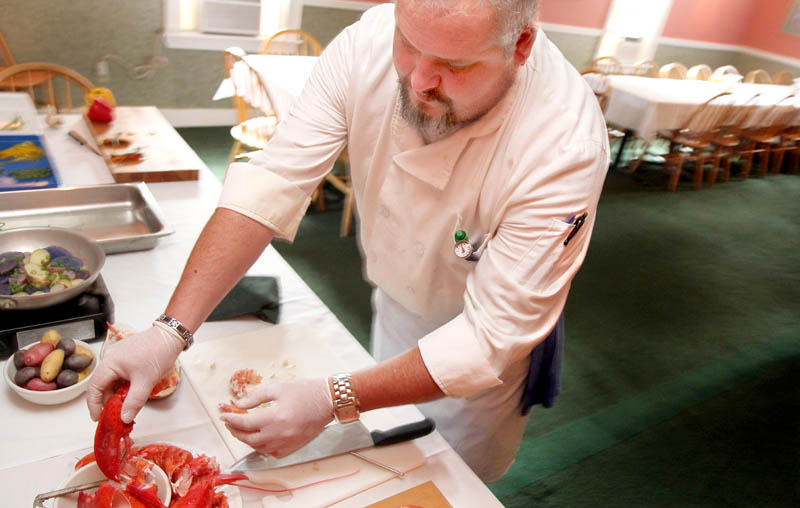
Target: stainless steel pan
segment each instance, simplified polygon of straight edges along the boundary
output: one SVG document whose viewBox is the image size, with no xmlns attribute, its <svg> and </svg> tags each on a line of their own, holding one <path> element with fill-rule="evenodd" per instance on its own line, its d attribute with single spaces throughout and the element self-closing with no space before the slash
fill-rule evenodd
<svg viewBox="0 0 800 508">
<path fill-rule="evenodd" d="M 29 227 L 4 230 L 0 231 L 0 254 L 11 251 L 28 252 L 49 246 L 58 246 L 68 249 L 73 256 L 79 257 L 89 271 L 90 275 L 83 283 L 60 291 L 43 294 L 18 296 L 0 295 L 0 311 L 7 311 L 45 308 L 71 299 L 79 295 L 91 286 L 100 273 L 105 261 L 105 253 L 98 243 L 81 233 L 68 229 L 52 227 Z"/>
</svg>

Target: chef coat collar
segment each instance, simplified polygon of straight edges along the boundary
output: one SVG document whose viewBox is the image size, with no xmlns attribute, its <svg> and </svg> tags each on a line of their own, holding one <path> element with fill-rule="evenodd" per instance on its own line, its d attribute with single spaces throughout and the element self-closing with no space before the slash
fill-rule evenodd
<svg viewBox="0 0 800 508">
<path fill-rule="evenodd" d="M 516 95 L 520 78 L 519 72 L 505 97 L 481 119 L 436 142 L 425 144 L 420 133 L 402 117 L 399 94 L 399 86 L 395 99 L 395 106 L 392 118 L 392 134 L 394 149 L 393 161 L 406 172 L 440 190 L 444 189 L 448 183 L 456 163 L 467 144 L 471 139 L 491 134 L 499 128 L 508 115 Z"/>
</svg>

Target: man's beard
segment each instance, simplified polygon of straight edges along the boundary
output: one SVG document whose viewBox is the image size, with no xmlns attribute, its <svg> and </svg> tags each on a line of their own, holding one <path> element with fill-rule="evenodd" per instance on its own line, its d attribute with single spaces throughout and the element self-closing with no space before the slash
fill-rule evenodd
<svg viewBox="0 0 800 508">
<path fill-rule="evenodd" d="M 462 123 L 457 121 L 455 111 L 451 101 L 434 91 L 425 92 L 428 98 L 435 100 L 444 108 L 445 113 L 438 117 L 431 117 L 412 103 L 410 97 L 408 79 L 399 79 L 401 110 L 402 117 L 416 129 L 427 143 L 436 142 L 462 127 Z"/>
<path fill-rule="evenodd" d="M 401 110 L 401 116 L 416 129 L 427 143 L 432 143 L 448 136 L 458 130 L 479 120 L 504 98 L 511 86 L 516 75 L 512 72 L 508 72 L 501 85 L 502 89 L 495 101 L 481 112 L 469 118 L 458 121 L 455 109 L 451 100 L 434 90 L 425 93 L 426 97 L 435 101 L 444 109 L 445 113 L 438 117 L 431 117 L 412 103 L 409 92 L 410 85 L 407 77 L 399 79 Z"/>
</svg>

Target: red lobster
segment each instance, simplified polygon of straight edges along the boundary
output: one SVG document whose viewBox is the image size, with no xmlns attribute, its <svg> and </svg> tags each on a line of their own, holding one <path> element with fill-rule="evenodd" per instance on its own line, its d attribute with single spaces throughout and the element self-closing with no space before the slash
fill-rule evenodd
<svg viewBox="0 0 800 508">
<path fill-rule="evenodd" d="M 228 508 L 227 499 L 224 493 L 214 491 L 217 486 L 247 479 L 243 474 L 221 474 L 216 459 L 203 455 L 194 456 L 189 452 L 173 445 L 157 444 L 134 448 L 130 435 L 134 423 L 126 424 L 121 421 L 121 407 L 128 390 L 128 384 L 119 387 L 115 393 L 105 404 L 97 426 L 94 443 L 94 451 L 77 462 L 76 469 L 95 460 L 100 470 L 110 479 L 120 482 L 122 487 L 110 482 L 103 483 L 94 494 L 79 493 L 78 508 L 111 508 L 113 499 L 118 496 L 123 496 L 132 508 L 166 508 L 157 496 L 157 489 L 150 471 L 155 463 L 167 474 L 171 484 L 172 498 L 169 508 Z"/>
</svg>

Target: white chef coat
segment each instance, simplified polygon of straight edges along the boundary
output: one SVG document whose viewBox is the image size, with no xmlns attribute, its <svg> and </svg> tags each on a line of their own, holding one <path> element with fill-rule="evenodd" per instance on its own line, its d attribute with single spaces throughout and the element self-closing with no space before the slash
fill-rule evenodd
<svg viewBox="0 0 800 508">
<path fill-rule="evenodd" d="M 398 78 L 392 62 L 394 5 L 383 4 L 367 10 L 360 21 L 344 30 L 325 50 L 301 94 L 265 149 L 247 162 L 230 166 L 219 205 L 246 215 L 271 228 L 280 237 L 291 241 L 309 203 L 309 195 L 330 169 L 340 150 L 347 144 L 366 276 L 387 298 L 376 298 L 378 326 L 383 315 L 381 301 L 393 303 L 391 315 L 427 324 L 421 327 L 394 321 L 392 335 L 406 337 L 403 347 L 417 343 L 428 371 L 445 395 L 473 400 L 492 393 L 510 407 L 519 404 L 527 359 L 532 349 L 547 336 L 562 311 L 572 279 L 585 257 L 608 164 L 608 142 L 603 117 L 594 95 L 577 72 L 539 29 L 531 54 L 505 98 L 480 120 L 428 146 L 399 113 Z M 502 449 L 492 440 L 505 439 L 512 445 L 482 477 L 493 480 L 511 464 L 525 421 L 509 426 L 510 439 L 500 426 L 477 441 L 475 450 Z M 466 232 L 480 259 L 467 261 L 454 255 L 454 234 L 459 228 Z M 585 224 L 567 246 L 563 243 L 574 227 L 570 218 L 587 213 Z M 484 414 L 483 420 L 497 420 L 497 414 Z M 448 438 L 446 425 L 439 422 L 439 430 Z M 468 430 L 455 434 L 465 440 Z M 403 351 L 390 346 L 391 355 Z"/>
</svg>

